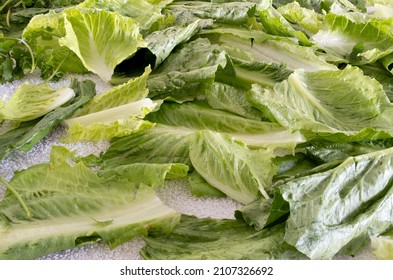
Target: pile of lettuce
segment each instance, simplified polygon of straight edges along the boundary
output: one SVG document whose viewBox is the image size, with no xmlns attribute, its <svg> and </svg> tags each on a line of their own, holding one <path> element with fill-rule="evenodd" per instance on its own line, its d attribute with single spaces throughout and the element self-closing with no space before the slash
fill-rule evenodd
<svg viewBox="0 0 393 280">
<path fill-rule="evenodd" d="M 63 143 L 109 140 L 110 147 L 99 156 L 79 157 L 64 147 L 53 146 L 49 161 L 17 172 L 9 182 L 0 178 L 7 189 L 0 206 L 0 259 L 31 259 L 64 249 L 101 241 L 113 248 L 140 235 L 144 236 L 145 244 L 140 253 L 146 259 L 331 259 L 338 255 L 355 256 L 371 242 L 379 258 L 392 258 L 393 202 L 393 6 L 388 0 L 217 0 L 195 1 L 161 0 L 87 0 L 82 1 L 55 1 L 57 6 L 45 6 L 45 1 L 8 1 L 0 7 L 2 31 L 0 35 L 0 81 L 12 81 L 36 70 L 46 82 L 40 85 L 24 84 L 8 99 L 0 102 L 0 160 L 11 156 L 14 150 L 28 151 L 54 129 L 64 129 Z M 234 214 L 234 219 L 199 218 L 181 214 L 162 203 L 155 192 L 167 180 L 187 180 L 193 195 L 200 197 L 227 197 L 243 205 Z M 47 82 L 55 81 L 69 73 L 94 73 L 114 87 L 97 95 L 93 81 L 73 79 L 69 87 L 54 90 Z M 12 21 L 17 13 L 32 16 L 23 23 Z M 40 2 L 43 6 L 34 14 Z"/>
</svg>

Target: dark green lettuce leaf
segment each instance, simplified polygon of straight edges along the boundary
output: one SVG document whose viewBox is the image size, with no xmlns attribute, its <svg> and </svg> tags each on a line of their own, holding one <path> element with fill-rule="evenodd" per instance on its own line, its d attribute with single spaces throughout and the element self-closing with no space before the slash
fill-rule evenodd
<svg viewBox="0 0 393 280">
<path fill-rule="evenodd" d="M 185 44 L 170 55 L 161 66 L 156 69 L 150 76 L 148 81 L 149 97 L 163 99 L 170 99 L 179 102 L 190 101 L 199 97 L 203 92 L 207 85 L 211 84 L 215 80 L 217 72 L 222 71 L 228 65 L 228 58 L 225 52 L 216 45 L 212 45 L 209 40 L 200 38 Z"/>
<path fill-rule="evenodd" d="M 170 235 L 165 235 L 156 231 L 149 231 L 149 235 L 145 239 L 146 244 L 140 252 L 143 258 L 161 260 L 169 259 L 198 260 L 241 260 L 286 259 L 307 259 L 307 257 L 300 253 L 295 249 L 287 244 L 283 239 L 285 230 L 283 224 L 264 230 L 258 231 L 241 221 L 225 219 L 221 220 L 206 218 L 201 219 L 191 216 L 182 215 L 181 222 L 174 229 Z"/>
<path fill-rule="evenodd" d="M 188 179 L 188 184 L 189 182 L 191 192 L 194 196 L 199 197 L 226 197 L 226 195 L 222 192 L 211 185 L 196 171 L 194 170 L 189 174 Z"/>
<path fill-rule="evenodd" d="M 271 226 L 277 224 L 285 222 L 289 215 L 290 214 L 289 203 L 283 199 L 279 191 L 277 189 L 274 193 L 274 198 L 266 199 L 259 198 L 235 211 L 235 217 L 244 221 L 251 226 L 253 226 L 256 230 L 260 230 Z"/>
<path fill-rule="evenodd" d="M 279 186 L 281 197 L 289 203 L 290 214 L 286 224 L 285 240 L 312 259 L 330 259 L 342 249 L 346 253 L 355 255 L 370 237 L 381 234 L 393 226 L 392 206 L 393 198 L 393 148 L 348 158 L 341 164 L 335 168 L 308 176 L 296 178 Z"/>
</svg>

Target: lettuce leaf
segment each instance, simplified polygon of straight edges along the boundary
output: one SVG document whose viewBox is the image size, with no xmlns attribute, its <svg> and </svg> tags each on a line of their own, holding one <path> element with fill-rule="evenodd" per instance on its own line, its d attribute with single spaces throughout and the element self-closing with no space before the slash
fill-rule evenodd
<svg viewBox="0 0 393 280">
<path fill-rule="evenodd" d="M 195 132 L 195 130 L 179 126 L 179 127 L 160 124 L 156 123 L 153 127 L 137 131 L 129 135 L 123 137 L 111 139 L 109 149 L 101 156 L 104 166 L 111 167 L 133 163 L 182 163 L 191 166 L 189 155 L 189 147 L 192 136 Z"/>
<path fill-rule="evenodd" d="M 195 35 L 199 31 L 199 27 L 198 20 L 186 26 L 172 26 L 165 29 L 156 31 L 152 33 L 145 37 L 145 40 L 147 44 L 147 49 L 153 54 L 155 58 L 153 63 L 152 68 L 155 68 L 162 64 L 164 60 L 168 57 L 177 46 L 189 41 L 191 37 Z"/>
<path fill-rule="evenodd" d="M 182 215 L 181 222 L 174 229 L 170 235 L 165 235 L 157 231 L 150 231 L 148 236 L 145 239 L 146 244 L 140 252 L 144 259 L 169 260 L 199 260 L 203 259 L 220 260 L 234 260 L 291 259 L 306 259 L 308 258 L 282 240 L 285 231 L 282 225 L 260 231 L 257 231 L 241 221 L 225 219 L 220 220 L 208 218 L 201 219 L 191 216 Z"/>
<path fill-rule="evenodd" d="M 178 102 L 192 101 L 198 98 L 207 86 L 212 83 L 216 78 L 217 73 L 224 70 L 228 64 L 228 58 L 225 52 L 216 45 L 211 44 L 210 41 L 204 38 L 197 39 L 182 45 L 179 49 L 175 50 L 154 72 L 149 78 L 148 82 L 149 94 L 149 98 L 160 99 L 169 99 Z"/>
<path fill-rule="evenodd" d="M 386 95 L 381 84 L 369 77 L 364 75 L 358 67 L 348 66 L 344 70 L 328 71 L 320 71 L 309 73 L 296 71 L 285 81 L 276 85 L 273 90 L 269 89 L 264 89 L 255 84 L 249 94 L 249 101 L 273 120 L 278 122 L 292 131 L 300 131 L 308 140 L 320 137 L 336 142 L 365 141 L 392 137 L 392 124 L 393 125 L 391 116 L 393 107 Z"/>
<path fill-rule="evenodd" d="M 210 27 L 214 24 L 225 24 L 248 27 L 253 24 L 253 18 L 255 14 L 256 7 L 256 3 L 251 1 L 229 1 L 218 3 L 207 1 L 175 1 L 167 7 L 168 12 L 174 14 L 179 25 L 186 25 L 198 19 L 201 19 L 201 23 L 203 27 Z"/>
<path fill-rule="evenodd" d="M 285 65 L 290 70 L 302 69 L 308 72 L 320 70 L 332 70 L 337 69 L 337 67 L 327 62 L 322 56 L 318 55 L 315 48 L 302 46 L 285 37 L 281 37 L 273 36 L 264 32 L 256 30 L 249 30 L 237 28 L 221 28 L 219 29 L 207 30 L 203 32 L 220 45 L 233 47 L 249 53 L 249 54 L 256 62 L 273 63 L 280 65 Z"/>
<path fill-rule="evenodd" d="M 290 213 L 286 226 L 285 241 L 292 245 L 312 259 L 330 259 L 341 250 L 348 254 L 355 255 L 371 236 L 382 234 L 392 226 L 392 213 L 391 208 L 393 197 L 392 178 L 393 148 L 388 149 L 353 157 L 347 158 L 342 164 L 335 168 L 327 171 L 291 180 L 279 187 L 283 198 L 289 203 Z"/>
<path fill-rule="evenodd" d="M 291 23 L 295 23 L 299 26 L 305 31 L 307 35 L 311 35 L 317 33 L 321 29 L 323 20 L 323 16 L 312 9 L 308 9 L 301 6 L 298 1 L 294 1 L 283 6 L 280 6 L 277 10 L 281 15 Z"/>
<path fill-rule="evenodd" d="M 343 57 L 347 59 L 353 64 L 360 64 L 371 63 L 393 52 L 392 44 L 393 38 L 391 31 L 392 18 L 384 19 L 369 17 L 361 13 L 334 14 L 329 13 L 324 16 L 324 23 L 321 29 L 311 39 L 317 44 L 318 48 L 322 49 L 328 53 Z"/>
<path fill-rule="evenodd" d="M 203 130 L 208 130 L 227 133 L 231 135 L 234 139 L 241 141 L 251 148 L 256 148 L 267 147 L 292 150 L 299 143 L 305 141 L 300 133 L 291 133 L 286 129 L 276 123 L 257 121 L 245 118 L 223 111 L 213 109 L 202 103 L 193 103 L 189 102 L 184 104 L 170 103 L 164 103 L 158 111 L 147 116 L 147 119 L 153 122 L 179 127 L 183 127 L 194 130 L 196 132 Z"/>
<path fill-rule="evenodd" d="M 53 89 L 50 85 L 45 83 L 41 84 L 32 84 L 26 81 L 24 84 L 20 85 L 5 104 L 0 101 L 0 122 L 2 118 L 6 120 L 21 121 L 27 121 L 36 119 L 61 106 L 75 96 L 75 92 L 71 88 L 65 87 L 57 90 Z"/>
<path fill-rule="evenodd" d="M 62 122 L 67 128 L 67 136 L 61 139 L 65 142 L 88 141 L 99 141 L 116 137 L 120 137 L 134 133 L 140 130 L 152 127 L 154 124 L 148 121 L 142 120 L 146 115 L 155 110 L 161 105 L 162 101 L 153 101 L 148 98 L 144 98 L 144 99 L 123 105 L 93 113 L 78 117 L 67 119 Z"/>
<path fill-rule="evenodd" d="M 79 82 L 76 80 L 72 80 L 70 86 L 76 95 L 68 103 L 60 107 L 58 107 L 41 118 L 31 121 L 23 122 L 18 126 L 13 129 L 8 131 L 0 136 L 0 159 L 2 159 L 15 149 L 24 151 L 28 151 L 37 143 L 41 140 L 64 120 L 72 115 L 77 109 L 85 104 L 95 96 L 95 85 L 91 80 L 86 80 Z"/>
<path fill-rule="evenodd" d="M 88 141 L 99 141 L 116 137 L 124 136 L 154 126 L 154 124 L 144 120 L 145 116 L 153 111 L 158 110 L 163 101 L 159 100 L 154 101 L 149 98 L 144 98 L 148 93 L 146 86 L 147 78 L 151 71 L 148 66 L 145 71 L 141 76 L 134 79 L 130 79 L 127 83 L 114 87 L 103 93 L 94 97 L 85 107 L 76 112 L 74 116 L 63 121 L 63 125 L 67 126 L 67 136 L 61 139 L 65 142 Z"/>
<path fill-rule="evenodd" d="M 126 82 L 117 86 L 113 87 L 105 92 L 95 96 L 91 101 L 77 111 L 72 117 L 77 117 L 94 113 L 96 113 L 103 110 L 112 108 L 130 103 L 146 98 L 148 94 L 148 89 L 146 88 L 147 82 L 148 77 L 151 72 L 151 68 L 147 66 L 144 72 L 141 76 L 131 79 Z"/>
<path fill-rule="evenodd" d="M 302 31 L 296 30 L 291 25 L 275 8 L 270 6 L 262 9 L 258 9 L 257 12 L 259 16 L 259 19 L 267 33 L 284 37 L 292 37 L 297 39 L 301 45 L 311 45 L 311 43 L 307 37 Z"/>
<path fill-rule="evenodd" d="M 161 164 L 149 163 L 134 163 L 130 164 L 122 165 L 116 167 L 103 169 L 98 172 L 98 176 L 109 179 L 114 178 L 120 178 L 131 182 L 138 183 L 142 183 L 146 185 L 150 186 L 154 188 L 163 186 L 166 179 L 178 179 L 187 177 L 189 168 L 187 165 L 178 163 Z"/>
<path fill-rule="evenodd" d="M 23 31 L 22 37 L 32 48 L 35 54 L 37 62 L 37 65 L 41 71 L 41 76 L 46 80 L 58 79 L 70 72 L 75 73 L 87 73 L 88 71 L 76 54 L 66 47 L 59 44 L 59 38 L 66 36 L 66 31 L 64 25 L 64 17 L 62 13 L 56 13 L 55 11 L 51 11 L 46 14 L 35 15 Z"/>
<path fill-rule="evenodd" d="M 0 235 L 2 241 L 0 245 L 0 259 L 33 259 L 53 252 L 103 240 L 111 249 L 139 235 L 147 234 L 148 229 L 155 228 L 160 228 L 165 232 L 169 232 L 179 222 L 180 214 L 163 204 L 155 194 L 152 188 L 116 178 L 104 178 L 91 171 L 80 162 L 72 166 L 67 162 L 71 154 L 65 147 L 53 147 L 50 162 L 33 166 L 16 174 L 10 182 L 6 183 L 8 188 L 4 198 L 0 203 Z"/>
<path fill-rule="evenodd" d="M 208 103 L 213 109 L 227 111 L 242 117 L 255 120 L 262 120 L 261 113 L 248 102 L 246 98 L 246 90 L 237 88 L 226 84 L 222 83 L 215 82 L 210 86 L 206 89 L 206 99 Z"/>
<path fill-rule="evenodd" d="M 78 6 L 80 7 L 101 9 L 109 11 L 116 12 L 124 16 L 132 18 L 140 25 L 143 30 L 147 30 L 158 20 L 162 17 L 161 10 L 167 5 L 174 1 L 172 0 L 109 0 L 86 0 Z"/>
<path fill-rule="evenodd" d="M 190 157 L 192 165 L 199 174 L 210 184 L 231 198 L 245 204 L 249 203 L 261 196 L 269 198 L 267 191 L 271 186 L 272 177 L 275 171 L 272 161 L 273 153 L 269 150 L 250 151 L 243 143 L 235 141 L 227 135 L 209 131 L 202 131 L 195 135 L 194 139 L 190 147 Z"/>
<path fill-rule="evenodd" d="M 74 52 L 80 59 L 86 68 L 99 76 L 104 81 L 109 82 L 114 72 L 115 67 L 122 61 L 136 53 L 137 49 L 146 45 L 142 37 L 139 32 L 139 25 L 131 18 L 125 17 L 114 12 L 110 12 L 103 10 L 70 8 L 63 11 L 64 19 L 64 25 L 66 33 L 65 37 L 60 38 L 59 42 L 61 46 L 65 46 Z M 100 26 L 105 26 L 104 32 Z"/>
<path fill-rule="evenodd" d="M 199 197 L 226 197 L 226 195 L 222 192 L 211 185 L 197 172 L 194 170 L 189 174 L 188 179 L 188 184 L 189 182 L 191 192 L 194 196 Z"/>
</svg>

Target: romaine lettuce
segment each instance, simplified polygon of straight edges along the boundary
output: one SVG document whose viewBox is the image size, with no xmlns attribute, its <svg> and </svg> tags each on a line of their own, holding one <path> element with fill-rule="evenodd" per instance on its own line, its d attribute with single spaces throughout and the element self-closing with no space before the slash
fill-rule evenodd
<svg viewBox="0 0 393 280">
<path fill-rule="evenodd" d="M 124 17 L 117 13 L 104 10 L 95 10 L 70 8 L 63 11 L 64 19 L 65 36 L 59 39 L 60 46 L 65 46 L 71 50 L 79 57 L 86 69 L 95 73 L 106 82 L 109 82 L 114 72 L 115 67 L 124 60 L 136 53 L 137 49 L 146 45 L 139 31 L 139 26 L 132 18 Z M 105 30 L 101 30 L 101 26 L 105 26 Z"/>
<path fill-rule="evenodd" d="M 26 82 L 18 87 L 7 102 L 0 102 L 0 121 L 4 120 L 25 121 L 33 120 L 45 115 L 56 108 L 61 106 L 75 96 L 75 92 L 70 88 L 66 87 L 56 90 L 52 88 L 49 84 L 33 84 Z"/>
<path fill-rule="evenodd" d="M 152 188 L 142 184 L 133 183 L 115 176 L 108 178 L 100 177 L 81 163 L 72 166 L 67 162 L 71 154 L 65 147 L 53 147 L 50 162 L 37 165 L 18 173 L 8 184 L 8 189 L 4 199 L 0 204 L 0 259 L 32 259 L 57 251 L 103 240 L 109 247 L 113 248 L 139 235 L 147 234 L 148 230 L 152 228 L 160 228 L 168 233 L 179 222 L 180 214 L 162 203 L 155 194 Z"/>
<path fill-rule="evenodd" d="M 296 178 L 279 186 L 282 197 L 289 203 L 290 214 L 286 226 L 285 240 L 312 259 L 330 259 L 341 250 L 347 254 L 354 255 L 365 243 L 372 236 L 382 234 L 391 227 L 393 218 L 391 208 L 393 197 L 392 179 L 393 175 L 393 148 L 348 158 L 340 165 L 334 169 L 308 176 Z"/>
<path fill-rule="evenodd" d="M 190 147 L 190 157 L 192 165 L 199 174 L 210 184 L 233 199 L 245 204 L 249 203 L 261 196 L 269 198 L 267 191 L 271 186 L 272 177 L 275 171 L 272 161 L 273 154 L 271 150 L 266 150 L 250 151 L 243 143 L 235 141 L 227 135 L 209 131 L 202 131 L 195 135 L 194 139 Z"/>
<path fill-rule="evenodd" d="M 141 254 L 145 259 L 202 260 L 200 259 L 223 260 L 237 260 L 252 259 L 256 260 L 271 259 L 308 259 L 305 255 L 299 253 L 296 249 L 284 242 L 282 238 L 286 229 L 281 225 L 260 231 L 257 231 L 251 227 L 240 221 L 225 219 L 219 220 L 208 218 L 201 219 L 191 216 L 182 215 L 181 222 L 174 229 L 171 235 L 165 235 L 157 231 L 151 231 L 145 239 L 146 245 L 141 249 Z"/>
<path fill-rule="evenodd" d="M 386 138 L 390 138 L 393 134 L 392 129 L 393 125 L 391 115 L 393 111 L 393 107 L 385 93 L 381 84 L 369 77 L 364 75 L 358 67 L 348 66 L 344 70 L 326 71 L 319 71 L 307 73 L 303 71 L 296 71 L 285 81 L 276 85 L 273 89 L 265 89 L 255 84 L 249 94 L 249 101 L 273 121 L 277 121 L 292 131 L 300 131 L 307 139 L 324 138 L 336 142 L 361 141 Z"/>
</svg>

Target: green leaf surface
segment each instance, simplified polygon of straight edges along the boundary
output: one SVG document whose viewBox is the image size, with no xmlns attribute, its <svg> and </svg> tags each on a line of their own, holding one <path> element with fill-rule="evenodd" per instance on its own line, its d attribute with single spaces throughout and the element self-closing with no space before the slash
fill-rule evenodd
<svg viewBox="0 0 393 280">
<path fill-rule="evenodd" d="M 290 215 L 286 225 L 285 240 L 312 259 L 330 259 L 344 247 L 349 248 L 352 255 L 356 254 L 360 246 L 364 244 L 369 237 L 383 233 L 392 226 L 392 213 L 391 208 L 393 196 L 392 179 L 392 162 L 393 149 L 388 149 L 355 157 L 349 157 L 340 165 L 330 170 L 292 180 L 279 187 L 283 198 L 290 204 Z"/>
<path fill-rule="evenodd" d="M 391 116 L 393 108 L 383 89 L 382 85 L 375 80 L 363 74 L 361 70 L 356 67 L 347 66 L 344 70 L 326 71 L 320 71 L 309 73 L 297 71 L 285 81 L 276 85 L 273 90 L 265 89 L 255 85 L 249 95 L 249 101 L 267 115 L 271 114 L 271 118 L 293 131 L 299 131 L 309 139 L 320 137 L 336 142 L 359 141 L 365 141 L 384 138 L 390 138 L 392 134 L 392 121 Z"/>
<path fill-rule="evenodd" d="M 284 37 L 292 37 L 297 39 L 301 45 L 311 45 L 311 43 L 307 37 L 302 31 L 296 30 L 291 25 L 275 8 L 271 7 L 267 7 L 266 9 L 260 9 L 257 11 L 261 22 L 264 28 L 269 34 L 276 35 Z"/>
<path fill-rule="evenodd" d="M 132 18 L 140 25 L 143 30 L 147 30 L 158 20 L 162 17 L 161 10 L 167 5 L 174 1 L 172 0 L 158 0 L 154 1 L 146 0 L 86 0 L 78 6 L 82 7 L 91 8 L 102 9 L 118 13 L 124 16 Z"/>
<path fill-rule="evenodd" d="M 119 15 L 118 13 L 101 10 L 93 10 L 85 9 L 71 8 L 63 11 L 64 17 L 64 27 L 66 32 L 66 36 L 59 39 L 60 45 L 68 47 L 71 50 L 79 57 L 85 67 L 89 70 L 97 74 L 103 80 L 107 82 L 111 79 L 115 68 L 119 63 L 136 53 L 137 49 L 146 45 L 139 32 L 139 26 L 133 19 Z M 101 30 L 101 26 L 105 26 L 105 30 Z"/>
<path fill-rule="evenodd" d="M 76 54 L 68 48 L 59 44 L 59 39 L 65 36 L 66 32 L 64 24 L 64 18 L 63 13 L 56 13 L 55 11 L 51 11 L 46 14 L 41 14 L 34 16 L 24 30 L 23 29 L 22 38 L 30 45 L 31 45 L 36 57 L 37 65 L 41 71 L 41 76 L 46 80 L 57 79 L 70 72 L 75 73 L 87 73 L 88 71 L 84 66 Z"/>
<path fill-rule="evenodd" d="M 75 93 L 71 88 L 66 87 L 56 90 L 52 88 L 49 84 L 32 84 L 26 81 L 24 84 L 20 85 L 7 102 L 0 107 L 0 122 L 2 117 L 7 120 L 22 121 L 27 121 L 36 119 L 61 106 L 74 97 Z"/>
<path fill-rule="evenodd" d="M 227 66 L 228 60 L 225 52 L 220 49 L 217 45 L 213 45 L 206 39 L 200 38 L 183 45 L 169 56 L 161 66 L 156 69 L 155 73 L 151 75 L 148 81 L 149 97 L 156 99 L 170 99 L 179 102 L 190 101 L 200 97 L 207 85 L 212 83 L 215 79 L 218 71 L 223 69 Z"/>
<path fill-rule="evenodd" d="M 91 101 L 76 112 L 72 117 L 76 117 L 90 114 L 99 112 L 103 110 L 108 109 L 127 104 L 133 102 L 141 100 L 147 97 L 148 93 L 148 89 L 146 88 L 147 82 L 148 77 L 151 72 L 150 67 L 147 67 L 142 75 L 133 79 L 130 79 L 126 82 L 120 85 L 115 86 L 101 94 L 95 96 Z"/>
<path fill-rule="evenodd" d="M 302 7 L 296 0 L 292 2 L 278 8 L 277 9 L 278 12 L 291 23 L 295 23 L 302 28 L 309 34 L 314 34 L 318 32 L 321 28 L 323 19 L 322 15 L 313 10 Z"/>
<path fill-rule="evenodd" d="M 190 156 L 191 162 L 196 171 L 210 184 L 224 193 L 229 197 L 244 204 L 250 203 L 261 195 L 268 199 L 267 191 L 271 186 L 271 181 L 275 170 L 271 163 L 272 151 L 266 150 L 250 151 L 242 142 L 237 142 L 227 135 L 222 134 L 210 131 L 202 131 L 195 135 L 194 140 L 191 144 L 190 149 Z"/>
<path fill-rule="evenodd" d="M 156 31 L 146 36 L 145 40 L 147 44 L 147 49 L 155 56 L 154 64 L 151 68 L 155 68 L 163 63 L 163 62 L 172 52 L 177 46 L 190 40 L 190 38 L 196 34 L 199 30 L 199 26 L 198 21 L 197 21 L 186 26 L 172 26 L 165 29 Z"/>
<path fill-rule="evenodd" d="M 89 80 L 79 82 L 73 79 L 70 86 L 75 94 L 75 97 L 69 101 L 69 103 L 63 106 L 59 107 L 48 113 L 43 117 L 39 119 L 22 123 L 18 126 L 0 135 L 0 159 L 2 159 L 15 149 L 24 151 L 28 151 L 61 123 L 65 119 L 72 115 L 77 109 L 92 99 L 95 94 L 95 84 Z"/>
<path fill-rule="evenodd" d="M 162 203 L 151 188 L 142 186 L 123 180 L 118 181 L 99 177 L 81 163 L 71 166 L 67 161 L 70 154 L 66 148 L 54 147 L 51 156 L 51 162 L 37 165 L 16 174 L 9 184 L 17 193 L 30 213 L 30 217 L 25 213 L 14 194 L 8 190 L 3 200 L 0 204 L 0 234 L 1 238 L 0 249 L 0 259 L 33 259 L 51 253 L 102 239 L 111 249 L 141 234 L 146 234 L 149 228 L 160 228 L 166 232 L 170 231 L 179 220 L 179 214 Z"/>
<path fill-rule="evenodd" d="M 203 33 L 212 37 L 212 40 L 217 41 L 220 45 L 233 47 L 248 53 L 255 61 L 263 63 L 274 63 L 280 65 L 285 65 L 290 70 L 302 69 L 303 70 L 309 72 L 321 70 L 333 70 L 337 67 L 328 63 L 322 56 L 319 56 L 314 48 L 299 45 L 288 38 L 273 36 L 261 31 L 236 28 L 221 28 L 219 29 L 207 30 Z"/>
<path fill-rule="evenodd" d="M 279 147 L 283 149 L 287 149 L 292 150 L 296 144 L 303 142 L 302 136 L 298 133 L 291 134 L 288 130 L 284 129 L 279 124 L 252 120 L 219 110 L 214 110 L 202 103 L 193 103 L 189 102 L 184 104 L 169 103 L 165 103 L 161 106 L 159 111 L 152 113 L 146 117 L 151 121 L 167 125 L 185 127 L 195 131 L 206 130 L 228 133 L 237 140 L 242 141 L 250 147 Z"/>
<path fill-rule="evenodd" d="M 163 186 L 166 179 L 178 179 L 187 177 L 188 172 L 189 168 L 187 165 L 174 163 L 172 164 L 165 164 L 143 163 L 132 163 L 134 164 L 123 165 L 112 168 L 105 169 L 98 172 L 98 175 L 101 177 L 110 179 L 111 177 L 124 179 L 136 183 L 142 183 L 146 185 L 150 186 L 154 188 Z"/>
<path fill-rule="evenodd" d="M 86 80 L 79 82 L 75 80 L 72 80 L 71 87 L 75 93 L 75 97 L 65 106 L 59 107 L 47 114 L 35 124 L 35 126 L 25 134 L 24 134 L 22 138 L 18 140 L 14 146 L 16 148 L 23 151 L 27 151 L 29 150 L 49 133 L 59 125 L 64 120 L 69 117 L 79 108 L 91 100 L 95 94 L 95 84 L 90 80 Z"/>
<path fill-rule="evenodd" d="M 320 48 L 329 53 L 344 57 L 348 59 L 355 64 L 361 64 L 374 62 L 379 59 L 393 52 L 392 44 L 393 38 L 391 31 L 392 18 L 382 19 L 371 17 L 360 13 L 336 14 L 329 13 L 324 16 L 324 23 L 320 31 L 311 38 L 317 45 Z"/>
<path fill-rule="evenodd" d="M 189 145 L 192 136 L 195 130 L 183 127 L 177 127 L 159 124 L 157 124 L 150 128 L 138 131 L 129 135 L 119 138 L 115 138 L 111 140 L 109 149 L 101 156 L 105 166 L 110 167 L 133 163 L 183 163 L 191 167 L 189 156 Z"/>
<path fill-rule="evenodd" d="M 282 225 L 261 231 L 257 231 L 243 222 L 236 220 L 231 220 L 227 219 L 219 220 L 207 218 L 199 219 L 195 217 L 182 215 L 180 224 L 175 227 L 172 233 L 168 237 L 158 232 L 149 232 L 149 236 L 145 238 L 146 246 L 142 248 L 141 253 L 144 259 L 167 260 L 251 260 L 276 259 L 306 259 L 306 257 L 287 244 L 282 239 L 284 233 L 284 229 Z"/>
<path fill-rule="evenodd" d="M 194 170 L 188 177 L 188 184 L 189 182 L 191 192 L 194 196 L 199 197 L 226 197 L 226 195 L 211 185 L 200 175 Z"/>
</svg>

